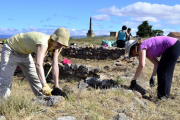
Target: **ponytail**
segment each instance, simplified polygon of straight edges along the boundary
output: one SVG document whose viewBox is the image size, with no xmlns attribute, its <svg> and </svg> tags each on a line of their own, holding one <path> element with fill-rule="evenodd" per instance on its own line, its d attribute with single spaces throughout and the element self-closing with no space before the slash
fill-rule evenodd
<svg viewBox="0 0 180 120">
<path fill-rule="evenodd" d="M 135 51 L 138 56 L 138 53 L 139 47 L 141 43 L 141 39 L 139 37 L 137 43 L 133 45 L 130 49 L 130 54 L 132 50 L 136 50 Z"/>
<path fill-rule="evenodd" d="M 135 45 L 135 50 L 137 55 L 138 53 L 139 47 L 141 43 L 141 39 L 139 39 Z"/>
</svg>

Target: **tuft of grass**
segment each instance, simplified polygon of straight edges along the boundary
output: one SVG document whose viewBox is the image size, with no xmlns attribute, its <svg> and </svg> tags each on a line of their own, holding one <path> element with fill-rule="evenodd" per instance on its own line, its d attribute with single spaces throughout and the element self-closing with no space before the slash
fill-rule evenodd
<svg viewBox="0 0 180 120">
<path fill-rule="evenodd" d="M 33 102 L 24 96 L 22 95 L 14 95 L 7 98 L 8 99 L 3 99 L 3 100 L 0 105 L 0 114 L 5 116 L 16 118 L 16 117 L 19 118 L 29 114 L 35 112 L 39 110 L 39 106 L 34 104 L 33 103 Z"/>
<path fill-rule="evenodd" d="M 124 83 L 124 80 L 118 77 L 116 77 L 115 80 L 116 84 L 119 84 L 117 85 L 122 84 Z"/>
<path fill-rule="evenodd" d="M 73 84 L 75 83 L 75 80 L 73 80 L 69 81 Z"/>
</svg>

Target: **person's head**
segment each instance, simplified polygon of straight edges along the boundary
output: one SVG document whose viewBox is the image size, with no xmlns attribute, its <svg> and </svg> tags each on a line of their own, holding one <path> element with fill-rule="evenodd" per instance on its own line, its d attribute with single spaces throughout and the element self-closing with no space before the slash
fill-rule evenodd
<svg viewBox="0 0 180 120">
<path fill-rule="evenodd" d="M 129 34 L 131 32 L 131 28 L 128 28 L 127 31 Z"/>
<path fill-rule="evenodd" d="M 124 24 L 122 27 L 122 30 L 126 30 L 127 28 Z"/>
<path fill-rule="evenodd" d="M 141 38 L 137 38 L 136 40 L 131 40 L 127 42 L 125 48 L 125 52 L 128 53 L 128 57 L 133 57 L 138 56 L 138 50 L 141 43 Z"/>
<path fill-rule="evenodd" d="M 51 40 L 51 44 L 50 42 L 51 47 L 56 48 L 54 49 L 58 49 L 62 47 L 63 46 L 64 46 L 68 47 L 69 45 L 68 44 L 70 36 L 70 34 L 69 30 L 68 30 L 65 28 L 60 27 L 54 32 L 53 36 L 52 34 L 50 38 Z"/>
</svg>

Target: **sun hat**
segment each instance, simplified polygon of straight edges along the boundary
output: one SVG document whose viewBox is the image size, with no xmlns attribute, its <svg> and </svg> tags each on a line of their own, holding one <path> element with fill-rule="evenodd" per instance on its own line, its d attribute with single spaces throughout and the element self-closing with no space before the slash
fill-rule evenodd
<svg viewBox="0 0 180 120">
<path fill-rule="evenodd" d="M 137 43 L 138 39 L 138 38 L 135 40 L 131 40 L 127 41 L 125 47 L 125 51 L 128 55 L 129 58 L 130 56 L 130 50 L 133 45 Z"/>
<path fill-rule="evenodd" d="M 55 34 L 51 35 L 51 39 L 63 45 L 68 47 L 69 46 L 68 41 L 69 43 L 70 34 L 69 30 L 65 29 L 67 28 L 60 27 L 53 33 Z"/>
</svg>

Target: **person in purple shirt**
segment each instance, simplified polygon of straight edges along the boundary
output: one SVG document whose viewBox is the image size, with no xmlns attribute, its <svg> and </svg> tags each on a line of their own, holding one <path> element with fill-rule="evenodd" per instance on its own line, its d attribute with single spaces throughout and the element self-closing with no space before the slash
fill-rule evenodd
<svg viewBox="0 0 180 120">
<path fill-rule="evenodd" d="M 139 38 L 135 40 L 131 40 L 126 43 L 125 50 L 128 54 L 129 57 L 133 57 L 138 56 L 139 60 L 139 64 L 136 72 L 133 79 L 132 79 L 130 87 L 133 90 L 136 85 L 136 80 L 140 75 L 145 65 L 145 61 L 146 57 L 154 64 L 154 68 L 149 82 L 151 87 L 156 86 L 154 85 L 155 81 L 155 77 L 157 73 L 158 84 L 157 91 L 158 89 L 157 95 L 159 99 L 164 98 L 169 98 L 172 80 L 174 69 L 176 62 L 180 55 L 180 42 L 178 39 L 170 37 L 164 36 L 159 36 L 157 37 L 152 37 L 142 42 L 141 39 L 142 38 Z M 161 57 L 159 61 L 157 58 L 157 57 Z"/>
</svg>

